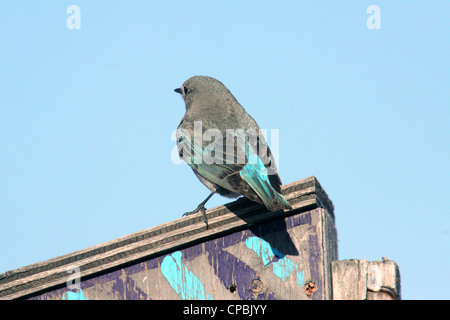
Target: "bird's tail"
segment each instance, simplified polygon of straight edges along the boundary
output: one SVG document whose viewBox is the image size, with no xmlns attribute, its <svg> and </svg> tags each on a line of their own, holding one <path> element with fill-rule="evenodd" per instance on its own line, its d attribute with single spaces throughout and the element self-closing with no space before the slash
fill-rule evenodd
<svg viewBox="0 0 450 320">
<path fill-rule="evenodd" d="M 283 209 L 287 209 L 292 210 L 292 207 L 286 199 L 272 187 L 267 174 L 267 170 L 258 157 L 257 158 L 253 158 L 254 162 L 252 163 L 248 163 L 240 172 L 241 177 L 246 181 L 259 197 L 262 201 L 268 210 L 275 211 Z"/>
<path fill-rule="evenodd" d="M 283 195 L 274 190 L 272 186 L 270 185 L 269 181 L 257 179 L 251 179 L 251 183 L 247 181 L 263 202 L 267 209 L 271 211 L 275 211 L 283 209 L 287 209 L 292 210 L 292 206 L 289 203 L 284 197 Z"/>
</svg>

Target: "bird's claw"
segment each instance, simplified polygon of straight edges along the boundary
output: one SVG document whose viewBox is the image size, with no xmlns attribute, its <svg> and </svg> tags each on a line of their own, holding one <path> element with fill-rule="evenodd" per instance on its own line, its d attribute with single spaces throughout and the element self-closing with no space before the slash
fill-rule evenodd
<svg viewBox="0 0 450 320">
<path fill-rule="evenodd" d="M 200 205 L 194 210 L 189 212 L 182 213 L 184 214 L 181 216 L 188 216 L 194 214 L 198 212 L 202 212 L 206 210 L 204 206 Z"/>
<path fill-rule="evenodd" d="M 204 218 L 204 222 L 205 222 L 207 230 L 209 228 L 208 221 L 206 214 L 206 207 L 205 209 L 204 205 L 200 205 L 194 210 L 189 212 L 185 212 L 182 216 L 188 216 L 196 213 L 201 212 Z"/>
</svg>

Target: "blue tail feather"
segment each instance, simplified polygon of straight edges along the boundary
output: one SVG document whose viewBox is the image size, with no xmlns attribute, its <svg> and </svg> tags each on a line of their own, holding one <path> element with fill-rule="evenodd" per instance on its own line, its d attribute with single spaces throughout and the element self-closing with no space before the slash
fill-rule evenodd
<svg viewBox="0 0 450 320">
<path fill-rule="evenodd" d="M 248 155 L 247 153 L 248 162 L 240 172 L 240 176 L 244 179 L 257 194 L 269 210 L 274 211 L 281 209 L 292 209 L 292 208 L 285 198 L 274 189 L 270 183 L 266 168 L 256 153 L 250 148 Z"/>
</svg>

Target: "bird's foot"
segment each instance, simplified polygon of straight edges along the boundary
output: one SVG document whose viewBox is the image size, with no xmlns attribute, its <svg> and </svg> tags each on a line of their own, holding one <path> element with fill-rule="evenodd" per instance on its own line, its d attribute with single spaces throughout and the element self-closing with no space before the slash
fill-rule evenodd
<svg viewBox="0 0 450 320">
<path fill-rule="evenodd" d="M 206 225 L 207 230 L 209 228 L 208 221 L 206 214 L 206 207 L 205 209 L 204 205 L 200 204 L 195 210 L 188 212 L 186 212 L 182 215 L 184 216 L 188 216 L 197 213 L 197 212 L 201 212 L 204 218 L 204 221 Z"/>
<path fill-rule="evenodd" d="M 194 210 L 189 212 L 185 212 L 182 216 L 188 216 L 194 214 L 198 212 L 204 211 L 207 209 L 203 206 L 205 205 L 200 205 Z"/>
</svg>

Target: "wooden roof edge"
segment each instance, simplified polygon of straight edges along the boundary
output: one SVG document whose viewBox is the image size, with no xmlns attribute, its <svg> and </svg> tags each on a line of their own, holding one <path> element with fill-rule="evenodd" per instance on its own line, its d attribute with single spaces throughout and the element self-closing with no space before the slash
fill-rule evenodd
<svg viewBox="0 0 450 320">
<path fill-rule="evenodd" d="M 6 272 L 0 274 L 0 299 L 10 299 L 19 298 L 52 287 L 64 284 L 70 276 L 68 269 L 75 266 L 80 269 L 81 277 L 87 277 L 108 269 L 116 268 L 122 265 L 167 252 L 185 246 L 191 245 L 196 242 L 204 241 L 245 228 L 284 216 L 288 216 L 316 208 L 324 208 L 334 220 L 333 204 L 315 177 L 311 176 L 286 185 L 282 186 L 282 193 L 292 206 L 294 210 L 286 211 L 269 212 L 264 206 L 244 198 L 206 210 L 209 225 L 207 229 L 202 214 L 198 213 L 130 234 L 93 246 L 64 255 Z"/>
</svg>

